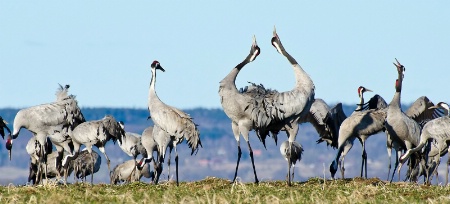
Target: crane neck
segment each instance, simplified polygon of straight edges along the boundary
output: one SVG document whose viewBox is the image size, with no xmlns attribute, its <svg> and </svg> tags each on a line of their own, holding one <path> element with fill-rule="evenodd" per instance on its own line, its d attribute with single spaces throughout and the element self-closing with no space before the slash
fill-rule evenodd
<svg viewBox="0 0 450 204">
<path fill-rule="evenodd" d="M 150 102 L 152 98 L 156 98 L 159 99 L 157 95 L 155 90 L 156 76 L 156 69 L 152 68 L 152 77 L 150 83 L 149 94 L 148 98 L 149 104 L 147 105 L 150 105 Z M 147 107 L 150 108 L 150 107 L 151 106 Z"/>
<path fill-rule="evenodd" d="M 293 67 L 293 69 L 296 81 L 296 87 L 294 88 L 304 88 L 305 86 L 309 86 L 314 87 L 313 81 L 312 80 L 309 76 L 297 62 L 292 56 L 283 49 L 281 50 L 282 54 L 286 57 Z"/>
<path fill-rule="evenodd" d="M 401 92 L 396 92 L 394 95 L 394 96 L 392 100 L 389 105 L 389 107 L 401 109 Z"/>
<path fill-rule="evenodd" d="M 220 83 L 221 86 L 232 85 L 236 90 L 237 91 L 235 83 L 237 76 L 242 68 L 251 61 L 249 61 L 250 54 L 247 58 L 240 63 L 234 68 L 230 71 L 230 72 Z"/>
</svg>

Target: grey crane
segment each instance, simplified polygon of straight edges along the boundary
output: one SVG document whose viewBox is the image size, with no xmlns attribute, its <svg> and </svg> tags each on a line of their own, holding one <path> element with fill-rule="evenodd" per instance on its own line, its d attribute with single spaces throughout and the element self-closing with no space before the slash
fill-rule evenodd
<svg viewBox="0 0 450 204">
<path fill-rule="evenodd" d="M 71 131 L 78 124 L 85 120 L 77 103 L 78 103 L 73 94 L 66 97 L 62 97 L 57 96 L 57 100 L 51 103 L 39 105 L 20 110 L 15 116 L 12 135 L 8 138 L 7 147 L 11 156 L 12 140 L 17 138 L 21 129 L 24 128 L 33 133 L 40 145 L 44 145 L 46 141 L 46 137 L 49 135 L 54 134 L 55 128 L 58 129 L 62 127 L 66 127 Z M 42 153 L 41 154 L 40 162 L 44 162 L 45 148 L 41 148 Z"/>
<path fill-rule="evenodd" d="M 424 96 L 417 99 L 407 113 L 403 112 L 401 108 L 401 100 L 400 100 L 405 68 L 396 58 L 396 63 L 392 63 L 396 66 L 398 74 L 398 79 L 396 80 L 395 87 L 396 91 L 392 100 L 389 104 L 387 111 L 387 115 L 385 125 L 388 135 L 390 141 L 394 141 L 403 146 L 408 150 L 418 145 L 421 132 L 421 125 L 432 119 L 439 117 L 440 115 L 439 111 L 433 110 L 428 108 L 434 105 L 428 98 Z M 416 158 L 411 158 L 409 170 L 410 168 L 415 166 Z M 398 171 L 399 181 L 400 177 L 401 164 L 400 164 L 397 171 Z"/>
<path fill-rule="evenodd" d="M 439 165 L 439 158 L 447 152 L 450 151 L 450 120 L 449 109 L 450 109 L 448 104 L 444 102 L 440 102 L 435 106 L 430 106 L 429 109 L 443 108 L 447 114 L 446 116 L 440 117 L 432 120 L 426 123 L 423 128 L 420 137 L 420 141 L 416 147 L 408 149 L 405 154 L 401 156 L 399 160 L 401 164 L 405 162 L 413 153 L 418 152 L 423 149 L 424 146 L 428 144 L 428 146 L 432 145 L 433 140 L 439 144 L 436 146 L 441 154 L 438 154 L 437 163 Z M 450 153 L 449 158 L 447 162 L 446 179 L 446 186 L 448 183 L 448 167 L 450 164 Z M 427 156 L 432 156 L 431 154 Z"/>
<path fill-rule="evenodd" d="M 141 135 L 137 133 L 127 132 L 125 132 L 125 136 L 120 140 L 122 141 L 118 141 L 118 144 L 122 150 L 136 161 L 136 166 L 137 164 L 136 157 L 141 154 L 146 156 L 146 151 L 141 141 Z"/>
<path fill-rule="evenodd" d="M 165 104 L 165 103 L 160 100 L 155 91 L 156 75 L 156 70 L 166 71 L 161 66 L 159 62 L 155 60 L 151 65 L 152 76 L 150 84 L 148 99 L 148 108 L 152 119 L 154 123 L 161 131 L 161 132 L 171 140 L 175 149 L 176 177 L 178 186 L 178 155 L 176 146 L 185 139 L 188 145 L 191 149 L 191 155 L 197 150 L 199 145 L 201 146 L 200 133 L 192 118 L 186 113 L 178 109 Z M 164 161 L 165 152 L 161 150 L 167 147 L 159 143 L 160 155 L 158 161 Z M 156 173 L 156 184 L 162 170 L 162 166 L 158 164 L 160 167 Z M 155 134 L 153 131 L 153 136 L 156 138 Z"/>
<path fill-rule="evenodd" d="M 292 144 L 292 147 L 290 148 L 288 139 L 287 141 L 284 141 L 280 146 L 280 151 L 282 155 L 288 162 L 288 172 L 286 176 L 286 179 L 292 179 L 293 181 L 294 175 L 294 169 L 292 172 L 292 178 L 289 174 L 291 167 L 295 167 L 296 162 L 298 161 L 300 162 L 302 156 L 303 150 L 304 152 L 302 145 L 298 143 L 295 140 Z M 292 181 L 290 181 L 287 180 L 288 184 Z"/>
<path fill-rule="evenodd" d="M 58 154 L 58 152 L 53 152 L 47 155 L 47 175 L 46 179 L 56 178 L 60 178 L 60 176 L 64 173 L 62 168 L 58 169 L 56 165 Z M 30 158 L 30 169 L 28 178 L 28 182 L 30 182 L 33 184 L 37 184 L 40 182 L 39 179 L 44 177 L 43 172 L 39 173 L 38 170 L 38 164 L 36 159 Z M 69 176 L 73 171 L 73 163 L 72 163 L 70 164 L 69 165 L 68 172 Z M 42 163 L 40 168 L 45 168 L 45 165 L 44 167 Z"/>
<path fill-rule="evenodd" d="M 148 163 L 153 161 L 154 172 L 156 172 L 156 166 L 157 168 L 156 160 L 159 159 L 158 146 L 158 145 L 153 135 L 154 127 L 150 126 L 143 130 L 143 132 L 141 138 L 142 145 L 146 151 L 142 155 L 144 156 L 143 157 L 139 163 L 139 168 L 143 169 L 145 164 L 146 166 Z M 156 159 L 153 156 L 153 152 L 157 153 Z M 152 177 L 152 181 L 155 182 L 155 176 Z M 159 136 L 163 136 L 163 134 L 158 134 Z M 157 132 L 161 130 L 156 130 Z"/>
<path fill-rule="evenodd" d="M 245 59 L 234 68 L 231 71 L 225 78 L 220 81 L 219 92 L 221 103 L 225 113 L 232 120 L 232 130 L 238 146 L 238 156 L 234 178 L 232 182 L 234 182 L 236 178 L 242 152 L 240 146 L 240 135 L 242 135 L 248 146 L 254 174 L 255 178 L 255 184 L 259 182 L 256 172 L 254 163 L 253 152 L 249 140 L 249 131 L 254 130 L 261 142 L 265 145 L 265 138 L 271 133 L 276 143 L 278 131 L 286 131 L 291 144 L 295 139 L 298 129 L 299 118 L 307 114 L 314 100 L 314 84 L 309 76 L 291 55 L 287 53 L 283 46 L 275 29 L 274 30 L 271 42 L 278 52 L 285 56 L 293 67 L 296 83 L 295 87 L 291 91 L 281 92 L 266 89 L 262 86 L 252 86 L 246 90 L 240 91 L 236 88 L 235 81 L 240 70 L 247 64 L 255 60 L 260 53 L 260 49 L 254 36 L 250 52 Z"/>
<path fill-rule="evenodd" d="M 386 109 L 387 105 L 384 99 L 378 95 L 373 96 L 367 103 L 364 103 L 363 93 L 372 91 L 360 85 L 358 88 L 358 94 L 361 99 L 354 112 L 342 122 L 338 131 L 339 132 L 338 141 L 338 150 L 334 159 L 330 166 L 330 172 L 333 179 L 336 173 L 339 165 L 343 179 L 345 170 L 344 163 L 345 157 L 352 147 L 355 139 L 358 138 L 362 146 L 362 150 L 361 177 L 363 177 L 363 173 L 365 169 L 365 176 L 367 179 L 367 154 L 365 148 L 365 142 L 370 136 L 378 133 L 384 130 L 384 123 L 386 115 Z"/>
<path fill-rule="evenodd" d="M 149 163 L 141 165 L 142 165 L 142 168 L 140 168 L 136 165 L 134 160 L 128 160 L 116 166 L 111 174 L 111 184 L 117 184 L 121 182 L 126 182 L 124 183 L 139 181 L 142 177 L 143 176 L 147 178 L 152 178 L 154 175 L 153 171 L 150 171 Z"/>
<path fill-rule="evenodd" d="M 33 184 L 38 184 L 44 178 L 46 173 L 48 178 L 51 175 L 48 175 L 48 170 L 47 165 L 43 165 L 45 164 L 39 162 L 40 158 L 43 157 L 47 157 L 44 159 L 48 162 L 49 156 L 52 152 L 52 143 L 50 139 L 46 138 L 46 142 L 44 146 L 46 150 L 41 152 L 41 147 L 40 143 L 36 140 L 36 137 L 31 137 L 26 146 L 26 150 L 27 152 L 30 156 L 30 172 L 28 182 L 32 181 Z M 46 154 L 41 156 L 43 152 L 47 153 Z M 59 172 L 56 173 L 59 175 Z M 55 161 L 50 161 L 53 162 Z M 53 172 L 55 171 L 50 171 Z"/>
<path fill-rule="evenodd" d="M 92 146 L 98 147 L 99 151 L 103 153 L 106 159 L 108 167 L 108 172 L 110 172 L 110 161 L 105 151 L 105 146 L 108 141 L 112 139 L 114 143 L 117 141 L 121 142 L 121 138 L 125 135 L 124 126 L 115 120 L 117 119 L 110 115 L 106 115 L 105 117 L 99 120 L 95 120 L 82 123 L 75 128 L 71 133 L 70 136 L 72 139 L 74 150 L 72 154 L 65 156 L 62 162 L 64 169 L 70 160 L 77 158 L 81 144 L 85 145 L 88 152 L 92 154 Z M 93 168 L 90 172 L 94 172 Z M 92 183 L 93 178 L 91 178 Z"/>
<path fill-rule="evenodd" d="M 99 154 L 95 151 L 91 149 L 92 153 L 86 148 L 84 148 L 75 159 L 70 161 L 72 163 L 74 171 L 74 176 L 75 180 L 80 179 L 80 178 L 84 180 L 85 183 L 86 181 L 86 177 L 91 174 L 91 185 L 93 182 L 93 174 L 98 172 L 100 168 L 101 164 L 101 158 Z"/>
</svg>

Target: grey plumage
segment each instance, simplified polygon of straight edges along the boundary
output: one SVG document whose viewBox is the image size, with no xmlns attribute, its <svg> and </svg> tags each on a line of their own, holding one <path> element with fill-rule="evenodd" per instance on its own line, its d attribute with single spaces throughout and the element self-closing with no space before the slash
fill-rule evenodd
<svg viewBox="0 0 450 204">
<path fill-rule="evenodd" d="M 48 175 L 50 173 L 56 172 L 59 176 L 59 172 L 53 170 L 51 165 L 56 165 L 56 159 L 53 155 L 58 154 L 52 152 L 52 143 L 48 137 L 46 142 L 44 146 L 39 145 L 41 144 L 37 141 L 36 137 L 31 137 L 26 146 L 26 150 L 30 157 L 30 168 L 28 182 L 32 182 L 34 184 L 38 184 L 43 179 L 47 176 L 47 178 L 53 178 L 52 175 Z M 45 163 L 40 163 L 40 158 L 44 159 Z M 52 155 L 52 159 L 51 157 L 49 161 L 49 154 L 53 154 Z M 44 151 L 46 155 L 41 155 Z M 44 147 L 45 151 L 40 148 Z M 50 170 L 52 172 L 49 172 L 49 168 Z M 52 161 L 53 158 L 55 161 Z"/>
<path fill-rule="evenodd" d="M 136 133 L 129 132 L 125 132 L 125 136 L 119 141 L 118 142 L 119 147 L 129 156 L 134 158 L 135 160 L 139 154 L 146 154 L 144 146 L 142 144 L 141 139 L 141 135 Z"/>
<path fill-rule="evenodd" d="M 362 86 L 358 87 L 358 94 L 361 99 L 354 112 L 342 122 L 339 129 L 338 144 L 338 150 L 334 159 L 330 166 L 330 172 L 333 179 L 336 173 L 339 165 L 342 178 L 344 178 L 344 173 L 345 169 L 344 165 L 345 157 L 352 147 L 355 139 L 358 138 L 362 146 L 363 151 L 362 155 L 361 176 L 363 176 L 363 172 L 365 169 L 365 176 L 367 179 L 367 154 L 365 150 L 365 142 L 368 137 L 384 130 L 384 125 L 386 114 L 386 109 L 387 105 L 382 96 L 376 95 L 369 100 L 370 101 L 365 104 L 363 94 L 367 91 L 372 91 Z"/>
<path fill-rule="evenodd" d="M 178 154 L 175 146 L 185 140 L 191 149 L 191 155 L 201 146 L 200 133 L 192 118 L 186 113 L 176 108 L 167 105 L 160 100 L 155 91 L 156 75 L 157 69 L 165 71 L 157 60 L 151 64 L 152 76 L 149 89 L 148 102 L 148 108 L 154 124 L 160 128 L 164 135 L 168 135 L 168 138 L 171 139 L 175 149 L 175 155 L 177 184 L 178 186 Z M 163 167 L 161 165 L 156 173 L 155 184 L 157 182 Z M 157 161 L 164 161 L 165 152 L 160 151 L 160 157 Z M 159 148 L 166 148 L 159 144 L 158 142 Z M 155 133 L 152 134 L 156 139 Z"/>
<path fill-rule="evenodd" d="M 149 126 L 143 131 L 141 139 L 142 144 L 145 150 L 145 154 L 143 154 L 143 157 L 139 163 L 140 164 L 140 168 L 144 168 L 144 165 L 146 165 L 153 161 L 153 165 L 156 173 L 156 166 L 157 168 L 156 160 L 159 159 L 158 146 L 157 142 L 155 140 L 154 135 L 153 137 L 154 128 L 153 126 Z M 160 129 L 155 131 L 158 131 L 154 133 L 162 137 L 158 140 L 164 139 L 168 140 L 169 139 L 162 134 L 161 134 L 157 132 L 161 130 Z M 153 156 L 153 152 L 157 152 L 157 154 L 156 159 Z M 166 146 L 162 145 L 161 147 L 164 147 L 164 151 Z M 153 176 L 154 180 L 156 177 Z"/>
<path fill-rule="evenodd" d="M 150 171 L 150 165 L 145 163 L 142 167 L 142 169 L 138 169 L 136 165 L 134 160 L 128 160 L 116 166 L 111 174 L 111 184 L 117 184 L 121 182 L 123 182 L 127 183 L 128 181 L 133 182 L 140 181 L 141 177 L 143 176 L 147 178 L 151 178 L 153 172 Z"/>
<path fill-rule="evenodd" d="M 101 158 L 99 154 L 95 151 L 93 149 L 91 153 L 87 150 L 89 149 L 85 149 L 80 152 L 80 153 L 76 159 L 72 160 L 71 161 L 73 166 L 74 172 L 74 177 L 77 179 L 83 179 L 85 183 L 86 181 L 86 177 L 91 174 L 91 183 L 93 183 L 93 174 L 99 171 L 101 164 Z"/>
<path fill-rule="evenodd" d="M 441 117 L 432 120 L 426 123 L 423 128 L 420 137 L 420 141 L 415 148 L 411 148 L 407 150 L 405 154 L 401 156 L 399 160 L 401 164 L 405 162 L 410 156 L 417 152 L 422 153 L 421 151 L 426 144 L 428 146 L 424 148 L 425 160 L 427 162 L 427 166 L 431 166 L 430 162 L 436 162 L 436 165 L 438 165 L 440 161 L 440 157 L 444 155 L 449 151 L 450 135 L 450 116 L 449 115 Z M 436 106 L 429 107 L 429 109 L 433 109 L 440 108 L 446 109 L 446 113 L 450 112 L 449 111 L 449 105 L 443 102 L 439 102 Z M 448 162 L 447 160 L 446 181 L 446 185 L 448 182 L 448 167 L 450 163 L 450 153 Z M 434 147 L 429 146 L 433 145 L 438 150 L 432 151 L 430 150 Z M 428 160 L 429 157 L 435 157 L 435 159 Z"/>
<path fill-rule="evenodd" d="M 304 151 L 302 146 L 298 143 L 295 141 L 293 142 L 291 147 L 290 148 L 289 141 L 284 141 L 280 146 L 280 151 L 282 156 L 285 158 L 288 163 L 288 172 L 286 176 L 286 179 L 290 179 L 290 175 L 289 177 L 291 167 L 294 167 L 297 161 L 300 162 L 302 155 L 303 151 Z M 291 178 L 293 181 L 294 175 L 294 171 L 293 169 Z M 287 181 L 289 185 L 290 182 L 291 181 Z"/>
<path fill-rule="evenodd" d="M 393 64 L 397 67 L 398 77 L 395 84 L 396 91 L 393 98 L 388 107 L 385 126 L 388 133 L 389 140 L 401 144 L 397 146 L 403 147 L 408 150 L 417 146 L 418 145 L 421 132 L 421 124 L 424 124 L 426 121 L 431 120 L 441 114 L 437 111 L 427 109 L 434 104 L 426 97 L 421 97 L 413 103 L 410 111 L 407 111 L 408 114 L 404 113 L 401 108 L 401 103 L 400 99 L 405 68 L 398 62 Z M 416 165 L 414 162 L 417 161 L 415 155 L 411 160 L 410 165 L 410 169 Z M 397 171 L 400 172 L 402 164 L 400 163 Z M 400 179 L 400 173 L 399 175 L 399 181 Z"/>
<path fill-rule="evenodd" d="M 83 114 L 78 106 L 77 101 L 73 95 L 67 96 L 67 89 L 60 89 L 57 93 L 57 100 L 51 103 L 39 105 L 23 109 L 18 112 L 15 117 L 13 127 L 13 132 L 11 136 L 12 137 L 7 139 L 10 144 L 9 151 L 12 147 L 12 140 L 17 138 L 21 129 L 24 128 L 29 130 L 36 137 L 38 142 L 42 145 L 44 145 L 47 136 L 54 134 L 55 128 L 59 129 L 64 127 L 71 131 L 78 124 L 85 121 Z M 41 154 L 45 156 L 45 152 Z M 58 95 L 61 91 L 62 94 Z"/>
<path fill-rule="evenodd" d="M 254 84 L 241 92 L 236 88 L 235 81 L 238 74 L 243 67 L 254 60 L 259 55 L 260 51 L 254 36 L 249 55 L 228 74 L 224 79 L 220 81 L 219 92 L 221 103 L 225 113 L 232 120 L 232 128 L 238 147 L 238 158 L 233 183 L 236 179 L 241 153 L 240 142 L 240 135 L 242 135 L 248 146 L 252 163 L 256 183 L 259 183 L 254 165 L 253 153 L 249 141 L 249 131 L 254 130 L 261 141 L 265 144 L 265 138 L 271 133 L 276 142 L 278 132 L 282 130 L 286 132 L 291 143 L 295 140 L 298 129 L 299 118 L 308 114 L 310 108 L 314 100 L 314 85 L 311 79 L 293 57 L 286 52 L 275 29 L 273 33 L 272 44 L 279 53 L 286 57 L 293 67 L 296 83 L 295 87 L 291 91 L 283 92 L 279 92 L 265 88 L 261 85 Z"/>
<path fill-rule="evenodd" d="M 88 152 L 92 154 L 92 146 L 96 146 L 104 155 L 106 159 L 108 167 L 108 172 L 110 172 L 110 161 L 105 151 L 105 146 L 108 141 L 111 140 L 114 142 L 121 139 L 125 134 L 123 125 L 116 121 L 114 117 L 110 115 L 106 115 L 103 119 L 99 120 L 90 121 L 82 123 L 75 128 L 70 135 L 72 139 L 74 150 L 72 155 L 67 155 L 63 160 L 63 165 L 68 164 L 69 160 L 73 160 L 78 156 L 80 147 L 82 144 L 85 145 Z M 91 181 L 93 180 L 91 177 Z"/>
<path fill-rule="evenodd" d="M 56 165 L 58 154 L 58 152 L 51 152 L 53 153 L 47 155 L 47 179 L 56 178 L 60 177 L 64 172 L 62 171 L 65 171 L 61 168 L 58 169 Z M 30 157 L 30 169 L 29 173 L 28 182 L 32 182 L 30 183 L 35 184 L 39 183 L 39 177 L 45 179 L 44 176 L 45 176 L 43 172 L 39 173 L 38 170 L 38 164 L 35 159 L 34 161 Z M 73 163 L 70 163 L 69 166 L 68 171 L 68 175 L 70 175 L 73 171 Z M 45 165 L 44 167 L 42 163 L 40 168 L 45 168 Z"/>
</svg>

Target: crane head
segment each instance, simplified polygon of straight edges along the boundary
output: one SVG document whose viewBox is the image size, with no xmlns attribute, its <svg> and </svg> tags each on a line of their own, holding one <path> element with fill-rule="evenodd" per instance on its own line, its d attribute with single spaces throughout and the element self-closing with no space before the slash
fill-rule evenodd
<svg viewBox="0 0 450 204">
<path fill-rule="evenodd" d="M 358 88 L 358 94 L 360 98 L 362 96 L 364 92 L 371 92 L 373 91 L 362 86 L 361 86 L 359 87 Z"/>
<path fill-rule="evenodd" d="M 155 59 L 151 65 L 151 68 L 158 69 L 159 69 L 164 72 L 166 71 L 161 67 L 159 62 L 156 60 Z"/>
<path fill-rule="evenodd" d="M 436 109 L 441 108 L 445 110 L 444 112 L 449 116 L 450 114 L 450 107 L 447 103 L 443 102 L 440 102 L 435 105 L 428 108 L 429 109 Z"/>
<path fill-rule="evenodd" d="M 6 148 L 8 151 L 9 158 L 11 161 L 11 153 L 13 142 L 12 137 L 11 139 L 11 135 L 8 135 L 8 138 L 6 144 Z"/>
<path fill-rule="evenodd" d="M 405 70 L 406 70 L 404 66 L 395 58 L 396 62 L 395 64 L 395 62 L 393 63 L 397 68 L 397 70 L 399 75 L 399 77 L 400 75 L 403 80 Z"/>
<path fill-rule="evenodd" d="M 250 53 L 249 57 L 250 55 L 249 61 L 251 62 L 255 60 L 256 58 L 260 53 L 260 49 L 257 43 L 256 38 L 257 37 L 253 36 L 253 40 L 252 45 L 250 52 Z"/>
<path fill-rule="evenodd" d="M 273 36 L 271 40 L 271 43 L 276 49 L 281 55 L 284 49 L 279 38 L 278 34 L 277 34 L 275 26 L 274 27 Z"/>
</svg>

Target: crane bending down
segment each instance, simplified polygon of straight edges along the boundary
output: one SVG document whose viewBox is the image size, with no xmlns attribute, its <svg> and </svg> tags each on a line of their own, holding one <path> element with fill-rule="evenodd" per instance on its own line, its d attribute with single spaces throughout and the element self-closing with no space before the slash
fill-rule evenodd
<svg viewBox="0 0 450 204">
<path fill-rule="evenodd" d="M 12 141 L 18 137 L 19 133 L 22 128 L 28 129 L 36 138 L 40 145 L 45 145 L 47 136 L 54 134 L 55 128 L 65 127 L 69 130 L 73 130 L 74 127 L 82 121 L 85 121 L 74 95 L 70 95 L 66 97 L 61 97 L 57 95 L 57 100 L 51 103 L 39 105 L 20 110 L 15 116 L 12 135 L 8 138 L 7 145 L 8 152 L 11 157 Z M 47 155 L 44 148 L 40 148 L 41 150 L 39 162 L 45 164 L 45 155 Z M 66 94 L 62 94 L 61 96 L 66 96 Z M 63 92 L 67 90 L 64 88 Z"/>
<path fill-rule="evenodd" d="M 142 146 L 144 147 L 146 153 L 142 153 L 143 157 L 139 163 L 139 169 L 143 169 L 145 165 L 149 165 L 149 163 L 153 161 L 154 173 L 156 172 L 156 166 L 157 168 L 156 160 L 153 156 L 153 152 L 157 152 L 157 154 L 156 158 L 159 159 L 158 146 L 153 136 L 153 132 L 154 126 L 150 126 L 145 129 L 144 130 L 141 137 Z M 152 176 L 152 180 L 155 184 L 155 175 Z"/>
<path fill-rule="evenodd" d="M 236 88 L 235 81 L 238 74 L 245 65 L 255 60 L 260 53 L 260 49 L 254 36 L 250 52 L 246 58 L 234 68 L 231 71 L 224 79 L 220 81 L 219 94 L 224 111 L 231 120 L 233 133 L 238 145 L 238 156 L 234 178 L 232 182 L 236 180 L 239 163 L 241 156 L 240 139 L 240 135 L 242 135 L 248 146 L 255 178 L 255 183 L 259 183 L 255 168 L 252 148 L 249 142 L 249 131 L 255 130 L 256 134 L 265 146 L 265 138 L 271 133 L 276 143 L 278 132 L 282 130 L 286 132 L 289 138 L 290 145 L 294 141 L 298 130 L 299 117 L 307 114 L 314 100 L 314 84 L 308 75 L 296 61 L 292 56 L 287 53 L 283 46 L 274 28 L 272 44 L 277 50 L 277 51 L 286 57 L 293 67 L 296 83 L 295 87 L 290 91 L 280 93 L 272 90 L 267 90 L 262 86 L 253 86 L 241 92 Z"/>
<path fill-rule="evenodd" d="M 440 117 L 441 113 L 436 110 L 428 109 L 430 107 L 435 105 L 425 96 L 421 97 L 408 109 L 407 113 L 404 113 L 401 108 L 401 100 L 400 100 L 405 68 L 397 59 L 395 64 L 398 74 L 398 79 L 396 80 L 395 87 L 396 91 L 393 98 L 388 107 L 386 121 L 385 125 L 388 137 L 390 137 L 388 140 L 396 142 L 408 150 L 417 146 L 419 142 L 422 127 L 426 122 L 435 118 Z M 410 160 L 409 173 L 416 164 L 417 159 L 414 155 Z M 400 178 L 401 163 L 398 169 L 398 178 Z"/>
<path fill-rule="evenodd" d="M 162 134 L 166 137 L 166 141 L 170 139 L 175 149 L 176 177 L 178 186 L 178 155 L 176 145 L 180 143 L 185 139 L 188 145 L 191 149 L 191 155 L 198 150 L 198 146 L 201 146 L 200 133 L 192 118 L 186 113 L 178 109 L 165 104 L 160 100 L 155 91 L 156 75 L 156 70 L 166 71 L 161 66 L 159 62 L 155 60 L 151 65 L 152 76 L 150 84 L 148 99 L 148 108 L 151 116 L 156 128 L 153 129 L 153 136 L 156 138 L 155 130 L 160 128 Z M 162 166 L 159 162 L 155 178 L 157 182 L 162 170 Z M 164 161 L 165 152 L 160 151 L 160 153 L 158 161 Z M 163 144 L 157 143 L 160 150 L 167 147 Z"/>
<path fill-rule="evenodd" d="M 439 148 L 440 152 L 450 151 L 450 120 L 449 109 L 450 109 L 448 104 L 443 102 L 439 102 L 436 106 L 431 106 L 430 109 L 442 108 L 446 110 L 447 115 L 442 117 L 437 118 L 430 121 L 425 124 L 422 131 L 419 144 L 414 148 L 407 150 L 405 154 L 400 157 L 400 164 L 403 164 L 413 153 L 418 152 L 423 149 L 424 145 L 432 145 L 432 140 L 438 142 L 438 146 L 444 148 Z M 447 162 L 446 175 L 446 186 L 448 183 L 448 167 L 450 164 L 450 153 L 449 158 Z M 426 161 L 429 160 L 425 157 Z M 439 159 L 441 155 L 440 153 Z"/>
<path fill-rule="evenodd" d="M 149 164 L 143 164 L 143 167 L 140 169 L 137 167 L 134 160 L 128 160 L 116 166 L 111 174 L 112 179 L 111 180 L 111 184 L 117 184 L 121 182 L 129 183 L 130 182 L 140 181 L 141 177 L 143 176 L 147 178 L 152 178 L 154 174 L 150 170 Z"/>
<path fill-rule="evenodd" d="M 118 144 L 120 147 L 124 152 L 135 160 L 135 164 L 137 167 L 137 163 L 136 159 L 139 154 L 146 155 L 146 151 L 143 145 L 142 146 L 141 138 L 142 138 L 140 134 L 130 132 L 126 132 L 124 137 L 119 142 L 118 140 Z M 130 176 L 129 181 L 131 181 L 131 177 Z"/>
<path fill-rule="evenodd" d="M 344 163 L 345 157 L 352 147 L 355 139 L 358 138 L 362 146 L 362 150 L 361 177 L 363 177 L 363 173 L 365 169 L 365 176 L 367 179 L 367 154 L 365 148 L 365 142 L 368 137 L 384 130 L 384 123 L 386 115 L 386 110 L 387 104 L 381 96 L 377 95 L 373 96 L 367 103 L 364 103 L 364 98 L 363 96 L 364 92 L 372 91 L 362 86 L 358 87 L 358 94 L 360 98 L 360 102 L 354 112 L 342 122 L 339 130 L 338 143 L 338 151 L 335 158 L 330 166 L 330 172 L 333 179 L 336 173 L 339 165 L 343 179 L 345 170 Z"/>
<path fill-rule="evenodd" d="M 282 155 L 288 162 L 288 172 L 286 176 L 286 179 L 292 179 L 293 181 L 294 175 L 294 169 L 292 172 L 292 178 L 289 174 L 291 167 L 294 167 L 297 161 L 301 162 L 300 161 L 302 156 L 303 150 L 304 152 L 302 145 L 298 143 L 295 140 L 292 144 L 292 147 L 289 147 L 289 141 L 284 141 L 280 146 L 280 151 Z M 292 182 L 287 180 L 288 184 Z"/>
<path fill-rule="evenodd" d="M 108 141 L 112 139 L 114 143 L 118 140 L 121 141 L 125 133 L 123 124 L 117 122 L 115 118 L 110 115 L 106 115 L 103 119 L 99 120 L 90 121 L 82 123 L 75 128 L 70 135 L 74 146 L 74 152 L 70 155 L 65 156 L 62 163 L 64 168 L 67 169 L 67 166 L 71 160 L 78 158 L 80 147 L 82 144 L 86 146 L 87 151 L 92 154 L 92 146 L 96 146 L 104 155 L 106 159 L 108 167 L 108 172 L 111 172 L 110 167 L 110 161 L 105 151 L 105 146 Z M 65 181 L 67 175 L 65 173 Z M 91 172 L 94 172 L 93 168 Z M 91 178 L 91 182 L 94 180 Z"/>
</svg>

